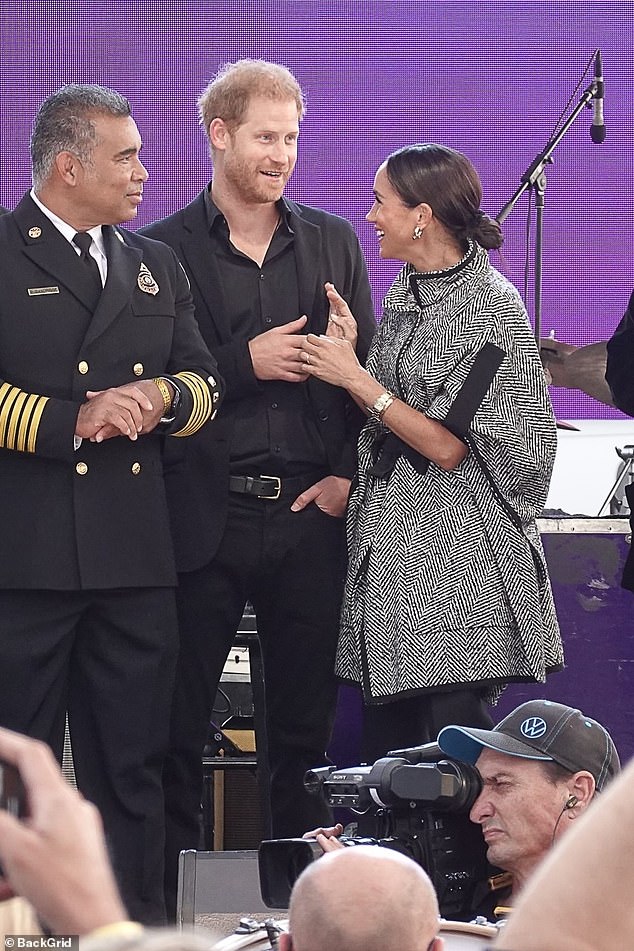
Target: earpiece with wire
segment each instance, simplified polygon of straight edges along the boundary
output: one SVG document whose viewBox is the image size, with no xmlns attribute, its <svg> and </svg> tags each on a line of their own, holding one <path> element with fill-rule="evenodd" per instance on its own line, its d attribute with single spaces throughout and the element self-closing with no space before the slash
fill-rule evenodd
<svg viewBox="0 0 634 951">
<path fill-rule="evenodd" d="M 564 813 L 572 809 L 578 804 L 579 800 L 577 796 L 571 794 L 565 802 L 555 823 L 552 838 L 552 844 L 554 844 L 559 825 Z M 570 818 L 575 818 L 571 814 Z"/>
</svg>

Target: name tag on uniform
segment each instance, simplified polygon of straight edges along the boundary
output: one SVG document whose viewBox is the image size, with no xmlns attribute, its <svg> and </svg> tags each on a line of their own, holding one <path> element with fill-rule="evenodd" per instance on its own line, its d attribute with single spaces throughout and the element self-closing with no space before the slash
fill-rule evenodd
<svg viewBox="0 0 634 951">
<path fill-rule="evenodd" d="M 38 296 L 56 294 L 60 293 L 58 286 L 48 286 L 44 287 L 27 288 L 29 289 L 27 291 L 29 296 Z"/>
</svg>

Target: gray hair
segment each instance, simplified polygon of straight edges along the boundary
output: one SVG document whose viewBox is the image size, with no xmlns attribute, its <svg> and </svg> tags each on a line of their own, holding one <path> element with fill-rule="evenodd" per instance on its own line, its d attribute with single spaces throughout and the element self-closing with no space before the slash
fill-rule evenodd
<svg viewBox="0 0 634 951">
<path fill-rule="evenodd" d="M 82 162 L 89 162 L 97 139 L 95 128 L 92 119 L 100 115 L 126 118 L 131 115 L 130 103 L 126 98 L 114 90 L 97 85 L 70 84 L 60 88 L 43 102 L 36 115 L 33 126 L 30 145 L 33 183 L 36 190 L 44 184 L 52 172 L 56 157 L 61 151 L 70 151 L 79 157 Z"/>
</svg>

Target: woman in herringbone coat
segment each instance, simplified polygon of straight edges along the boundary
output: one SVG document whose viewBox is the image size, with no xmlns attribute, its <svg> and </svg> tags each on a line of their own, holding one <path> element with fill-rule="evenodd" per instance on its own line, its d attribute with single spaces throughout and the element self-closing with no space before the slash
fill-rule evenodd
<svg viewBox="0 0 634 951">
<path fill-rule="evenodd" d="M 339 677 L 362 688 L 365 714 L 364 756 L 370 761 L 390 749 L 433 740 L 445 724 L 492 725 L 488 708 L 509 681 L 540 681 L 563 664 L 562 647 L 546 565 L 535 521 L 544 507 L 556 446 L 556 427 L 537 347 L 518 290 L 490 265 L 487 250 L 502 246 L 500 226 L 480 211 L 481 183 L 466 156 L 438 145 L 416 145 L 393 153 L 377 171 L 374 187 L 375 201 L 366 218 L 374 224 L 382 256 L 406 262 L 384 301 L 384 314 L 364 370 L 354 356 L 354 318 L 334 289 L 328 291 L 339 338 L 308 336 L 303 355 L 310 373 L 345 388 L 369 414 L 358 444 L 359 472 L 351 493 L 348 515 L 349 566 L 343 607 L 337 665 Z"/>
</svg>

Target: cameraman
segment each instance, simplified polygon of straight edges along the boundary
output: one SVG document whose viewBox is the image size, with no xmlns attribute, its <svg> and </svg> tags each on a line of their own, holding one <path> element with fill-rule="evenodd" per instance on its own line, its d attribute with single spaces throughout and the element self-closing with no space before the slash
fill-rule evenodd
<svg viewBox="0 0 634 951">
<path fill-rule="evenodd" d="M 620 770 L 620 761 L 612 739 L 604 727 L 575 708 L 546 700 L 532 700 L 519 706 L 490 731 L 450 725 L 439 732 L 438 745 L 452 758 L 476 765 L 484 785 L 470 812 L 470 820 L 481 825 L 489 862 L 507 873 L 492 880 L 494 902 L 493 913 L 503 913 L 504 906 L 512 905 L 525 883 L 556 841 L 587 808 L 591 801 Z"/>
<path fill-rule="evenodd" d="M 491 948 L 512 951 L 622 951 L 634 947 L 634 867 L 631 858 L 634 848 L 634 761 L 631 761 L 621 775 L 576 826 L 573 832 L 554 848 L 533 877 L 518 902 L 511 919 L 504 927 Z"/>
<path fill-rule="evenodd" d="M 447 726 L 438 735 L 438 746 L 450 757 L 476 766 L 482 780 L 482 789 L 470 810 L 470 820 L 481 825 L 489 862 L 503 871 L 489 880 L 490 891 L 477 910 L 491 920 L 504 915 L 531 874 L 555 842 L 586 809 L 593 798 L 620 770 L 619 758 L 612 739 L 603 727 L 574 708 L 546 700 L 533 700 L 520 705 L 490 731 L 460 726 Z M 315 830 L 305 836 L 315 838 L 324 851 L 329 852 L 342 847 L 337 838 L 343 830 L 340 824 L 332 828 Z"/>
</svg>

